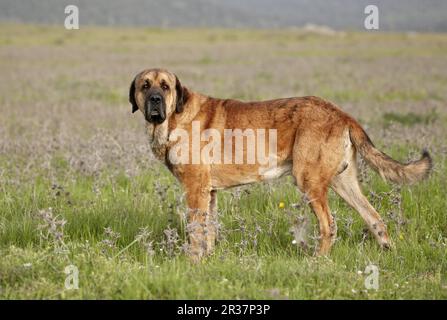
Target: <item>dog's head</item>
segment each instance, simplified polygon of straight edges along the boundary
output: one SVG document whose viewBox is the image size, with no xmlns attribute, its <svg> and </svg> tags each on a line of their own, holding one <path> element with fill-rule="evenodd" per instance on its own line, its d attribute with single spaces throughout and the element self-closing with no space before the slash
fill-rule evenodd
<svg viewBox="0 0 447 320">
<path fill-rule="evenodd" d="M 132 105 L 132 112 L 139 110 L 144 114 L 146 121 L 155 124 L 161 124 L 175 112 L 179 113 L 183 111 L 183 107 L 187 99 L 187 90 L 183 87 L 175 74 L 161 69 L 148 69 L 139 73 L 132 82 L 129 91 L 129 101 Z"/>
</svg>

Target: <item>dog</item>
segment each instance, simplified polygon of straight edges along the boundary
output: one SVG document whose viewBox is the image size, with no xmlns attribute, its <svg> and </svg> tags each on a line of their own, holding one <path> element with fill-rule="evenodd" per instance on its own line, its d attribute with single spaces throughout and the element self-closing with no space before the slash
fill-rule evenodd
<svg viewBox="0 0 447 320">
<path fill-rule="evenodd" d="M 358 212 L 382 248 L 390 248 L 391 244 L 386 226 L 378 213 L 362 193 L 357 177 L 357 152 L 386 180 L 401 184 L 411 184 L 426 178 L 432 169 L 432 159 L 427 151 L 423 151 L 421 159 L 404 164 L 394 160 L 376 148 L 358 122 L 334 104 L 316 96 L 296 97 L 256 102 L 243 102 L 238 100 L 213 98 L 193 91 L 183 85 L 175 74 L 163 69 L 146 69 L 136 75 L 130 86 L 129 97 L 133 113 L 139 110 L 144 115 L 146 127 L 153 153 L 157 159 L 163 162 L 184 188 L 188 207 L 188 214 L 189 254 L 194 262 L 213 252 L 217 233 L 217 190 L 280 177 L 286 175 L 292 175 L 297 187 L 307 198 L 311 208 L 318 220 L 320 236 L 316 255 L 327 255 L 336 237 L 336 225 L 328 204 L 328 191 L 330 187 L 353 208 Z M 230 161 L 190 162 L 201 151 L 190 138 L 182 143 L 184 154 L 179 156 L 179 136 L 199 134 L 212 137 L 217 146 L 233 141 L 225 138 L 228 129 L 250 132 L 265 130 L 270 130 L 264 137 L 274 138 L 275 146 L 270 146 L 275 152 L 271 158 L 275 165 L 267 169 L 259 163 L 249 163 Z M 231 146 L 223 151 L 224 155 L 232 161 L 233 152 L 248 157 L 250 153 L 250 144 L 237 148 Z M 205 146 L 203 138 L 199 143 L 199 147 Z M 179 161 L 180 157 L 189 161 Z"/>
</svg>

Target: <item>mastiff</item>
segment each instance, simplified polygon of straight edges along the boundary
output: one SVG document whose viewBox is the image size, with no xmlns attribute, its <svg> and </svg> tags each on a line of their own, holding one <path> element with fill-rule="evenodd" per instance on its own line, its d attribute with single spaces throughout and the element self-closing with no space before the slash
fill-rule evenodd
<svg viewBox="0 0 447 320">
<path fill-rule="evenodd" d="M 427 177 L 432 167 L 432 161 L 428 152 L 424 151 L 421 158 L 404 164 L 394 160 L 376 148 L 360 124 L 334 104 L 321 98 L 313 96 L 285 98 L 266 101 L 244 102 L 232 99 L 219 99 L 195 92 L 183 85 L 175 74 L 163 69 L 147 69 L 137 74 L 130 86 L 129 99 L 133 112 L 140 111 L 144 117 L 153 153 L 157 159 L 163 162 L 184 188 L 189 209 L 187 214 L 189 241 L 189 253 L 193 261 L 197 261 L 214 250 L 217 230 L 217 190 L 292 175 L 299 190 L 305 194 L 312 210 L 318 219 L 320 236 L 316 255 L 327 255 L 336 237 L 336 224 L 328 204 L 328 192 L 330 187 L 360 214 L 372 234 L 382 248 L 389 248 L 391 244 L 386 226 L 378 213 L 362 193 L 357 177 L 358 171 L 356 158 L 358 153 L 386 180 L 401 184 L 412 184 Z"/>
</svg>

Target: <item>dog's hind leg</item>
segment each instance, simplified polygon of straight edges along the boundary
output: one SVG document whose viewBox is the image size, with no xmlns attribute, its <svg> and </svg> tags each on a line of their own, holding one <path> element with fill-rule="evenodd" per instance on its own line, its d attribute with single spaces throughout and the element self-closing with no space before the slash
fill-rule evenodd
<svg viewBox="0 0 447 320">
<path fill-rule="evenodd" d="M 310 205 L 317 218 L 319 223 L 320 239 L 317 254 L 322 255 L 328 254 L 334 241 L 335 243 L 337 229 L 335 221 L 331 213 L 328 202 L 328 191 L 330 183 L 333 177 L 337 172 L 339 165 L 343 158 L 343 146 L 340 139 L 344 128 L 335 126 L 331 129 L 317 127 L 297 132 L 293 149 L 293 166 L 292 173 L 295 178 L 298 187 L 307 197 Z M 320 134 L 327 130 L 329 133 L 325 135 Z"/>
<path fill-rule="evenodd" d="M 306 191 L 305 191 L 309 201 L 309 203 L 318 220 L 319 224 L 319 228 L 320 236 L 319 245 L 317 255 L 325 255 L 329 253 L 336 236 L 336 225 L 333 217 L 331 213 L 329 208 L 327 196 L 328 188 L 323 186 L 319 188 L 312 188 Z"/>
<path fill-rule="evenodd" d="M 323 168 L 316 163 L 310 165 L 300 166 L 299 161 L 297 165 L 294 164 L 293 173 L 298 187 L 306 196 L 310 206 L 317 218 L 319 223 L 319 230 L 320 234 L 319 247 L 316 253 L 318 255 L 324 255 L 328 254 L 333 243 L 336 237 L 336 225 L 328 204 L 328 192 L 329 184 L 322 173 Z"/>
<path fill-rule="evenodd" d="M 353 208 L 359 213 L 367 225 L 369 230 L 374 236 L 382 248 L 390 248 L 390 242 L 386 227 L 380 216 L 364 195 L 361 190 L 357 177 L 357 172 L 355 151 L 353 151 L 352 156 L 347 166 L 344 171 L 334 177 L 331 182 L 332 189 L 338 194 Z"/>
</svg>

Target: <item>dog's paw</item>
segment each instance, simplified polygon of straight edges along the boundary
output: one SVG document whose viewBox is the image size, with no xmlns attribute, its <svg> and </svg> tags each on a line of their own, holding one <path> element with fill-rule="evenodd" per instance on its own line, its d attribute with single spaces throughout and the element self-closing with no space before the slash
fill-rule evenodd
<svg viewBox="0 0 447 320">
<path fill-rule="evenodd" d="M 196 264 L 197 264 L 203 261 L 204 256 L 203 254 L 195 253 L 196 254 L 191 253 L 189 254 L 188 255 L 189 259 L 191 263 Z"/>
<path fill-rule="evenodd" d="M 391 250 L 392 249 L 392 245 L 391 242 L 387 241 L 388 242 L 384 242 L 380 243 L 381 250 L 382 248 L 385 251 Z"/>
</svg>

